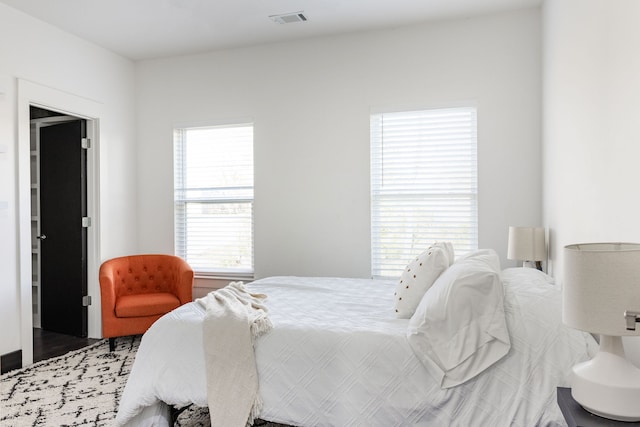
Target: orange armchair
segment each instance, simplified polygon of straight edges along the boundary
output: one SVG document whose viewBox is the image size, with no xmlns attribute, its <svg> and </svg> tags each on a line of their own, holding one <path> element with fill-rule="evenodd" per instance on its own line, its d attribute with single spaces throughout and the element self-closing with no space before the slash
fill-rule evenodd
<svg viewBox="0 0 640 427">
<path fill-rule="evenodd" d="M 99 275 L 101 294 L 102 322 L 103 338 L 109 338 L 110 350 L 115 350 L 115 337 L 142 334 L 161 316 L 186 303 L 192 301 L 192 293 L 194 272 L 187 262 L 178 256 L 157 254 L 146 254 L 121 257 L 108 260 L 101 265 Z"/>
</svg>

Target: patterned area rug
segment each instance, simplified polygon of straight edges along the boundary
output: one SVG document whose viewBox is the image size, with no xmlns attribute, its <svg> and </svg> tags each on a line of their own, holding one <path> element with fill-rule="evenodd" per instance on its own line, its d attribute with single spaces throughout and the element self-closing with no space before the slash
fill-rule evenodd
<svg viewBox="0 0 640 427">
<path fill-rule="evenodd" d="M 117 412 L 118 404 L 132 366 L 140 340 L 139 336 L 125 339 L 121 338 L 116 341 L 117 346 L 115 352 L 110 352 L 107 340 L 80 350 L 74 351 L 60 357 L 42 361 L 23 369 L 12 371 L 0 376 L 0 426 L 15 427 L 34 426 L 112 426 Z M 180 414 L 175 425 L 182 427 L 209 427 L 210 422 L 207 408 L 189 407 Z M 273 427 L 282 427 L 284 425 L 257 420 L 254 426 Z"/>
</svg>

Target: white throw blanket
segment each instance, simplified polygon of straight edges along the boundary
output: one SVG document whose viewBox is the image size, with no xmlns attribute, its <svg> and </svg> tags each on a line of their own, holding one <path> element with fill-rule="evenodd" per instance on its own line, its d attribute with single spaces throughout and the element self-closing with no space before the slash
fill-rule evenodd
<svg viewBox="0 0 640 427">
<path fill-rule="evenodd" d="M 239 427 L 251 425 L 262 409 L 262 402 L 258 390 L 258 376 L 255 359 L 254 344 L 256 338 L 272 329 L 272 324 L 267 314 L 268 310 L 263 302 L 267 295 L 249 293 L 242 282 L 232 282 L 226 287 L 210 293 L 196 301 L 207 309 L 203 325 L 203 338 L 207 383 L 207 398 L 212 426 Z"/>
</svg>

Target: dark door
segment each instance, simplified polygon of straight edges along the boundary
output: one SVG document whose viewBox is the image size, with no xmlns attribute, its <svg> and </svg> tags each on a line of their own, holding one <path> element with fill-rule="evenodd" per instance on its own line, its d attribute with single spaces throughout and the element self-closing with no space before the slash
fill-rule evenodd
<svg viewBox="0 0 640 427">
<path fill-rule="evenodd" d="M 87 337 L 87 307 L 83 305 L 83 296 L 87 294 L 87 232 L 81 221 L 86 214 L 86 150 L 82 148 L 81 140 L 85 132 L 85 120 L 69 122 L 42 127 L 40 131 L 40 172 L 41 270 L 41 325 L 43 329 L 83 337 Z"/>
</svg>

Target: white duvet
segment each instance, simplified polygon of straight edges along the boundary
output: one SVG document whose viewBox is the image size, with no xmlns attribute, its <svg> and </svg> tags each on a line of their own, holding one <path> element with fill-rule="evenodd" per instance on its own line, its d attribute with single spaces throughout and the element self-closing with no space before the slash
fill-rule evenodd
<svg viewBox="0 0 640 427">
<path fill-rule="evenodd" d="M 406 339 L 408 319 L 396 319 L 393 311 L 395 282 L 358 279 L 275 277 L 255 281 L 248 288 L 268 295 L 267 304 L 274 329 L 256 342 L 256 354 L 260 392 L 265 406 L 259 418 L 297 426 L 533 426 L 566 425 L 555 402 L 556 386 L 567 386 L 571 366 L 588 358 L 596 345 L 590 335 L 563 326 L 561 320 L 561 292 L 552 283 L 552 279 L 537 270 L 516 268 L 502 271 L 505 293 L 505 310 L 512 347 L 506 356 L 474 378 L 457 387 L 442 390 L 414 354 Z M 120 403 L 117 419 L 119 425 L 161 425 L 158 414 L 163 402 L 178 407 L 190 405 L 207 406 L 202 330 L 203 309 L 198 303 L 189 303 L 159 319 L 144 336 Z"/>
</svg>

